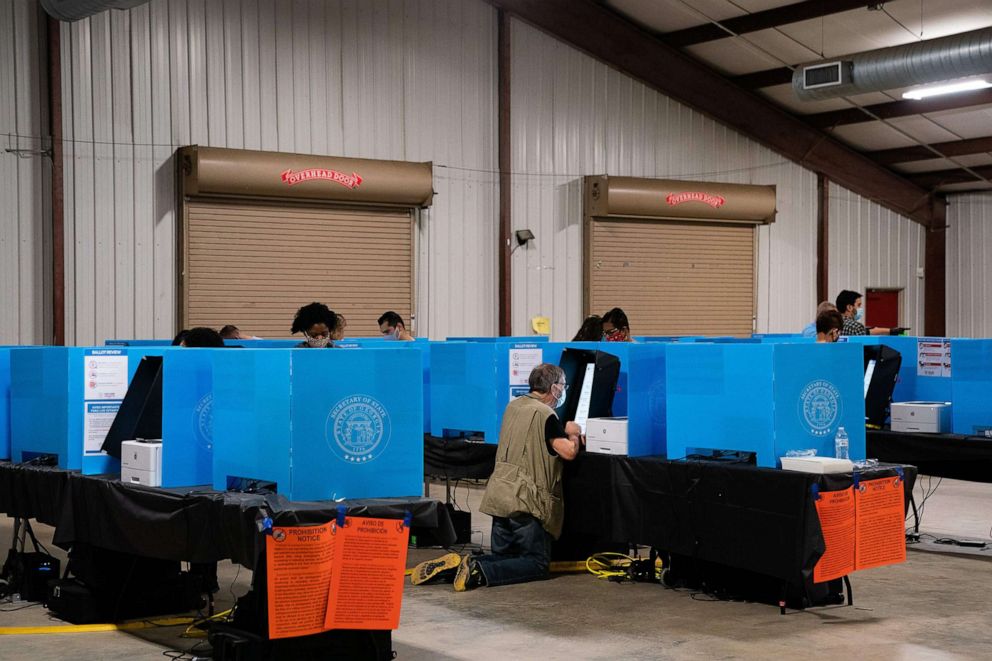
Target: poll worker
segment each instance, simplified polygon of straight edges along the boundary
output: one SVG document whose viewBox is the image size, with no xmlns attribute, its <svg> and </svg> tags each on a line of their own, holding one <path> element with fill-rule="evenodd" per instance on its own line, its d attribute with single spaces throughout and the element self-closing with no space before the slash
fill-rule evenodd
<svg viewBox="0 0 992 661">
<path fill-rule="evenodd" d="M 584 341 L 597 342 L 602 340 L 603 334 L 603 322 L 601 317 L 597 315 L 589 315 L 583 322 L 577 333 L 573 338 L 572 342 L 579 342 Z"/>
<path fill-rule="evenodd" d="M 414 336 L 406 329 L 405 324 L 401 316 L 394 311 L 387 311 L 378 318 L 378 325 L 384 339 L 388 340 L 409 341 L 414 341 Z"/>
<path fill-rule="evenodd" d="M 829 309 L 822 312 L 817 316 L 816 323 L 816 343 L 833 343 L 838 341 L 841 335 L 844 323 L 844 319 L 836 309 Z"/>
<path fill-rule="evenodd" d="M 829 310 L 837 310 L 836 306 L 833 302 L 827 301 L 823 301 L 818 304 L 814 321 L 804 327 L 801 333 L 803 337 L 815 337 L 817 334 L 817 320 L 822 313 Z"/>
<path fill-rule="evenodd" d="M 869 329 L 864 324 L 863 294 L 849 290 L 843 290 L 838 295 L 836 301 L 837 310 L 842 314 L 844 321 L 842 335 L 849 336 L 882 335 L 900 335 L 908 329 L 902 327 L 888 328 L 874 327 Z"/>
<path fill-rule="evenodd" d="M 603 331 L 602 340 L 609 342 L 632 342 L 627 314 L 621 309 L 616 306 L 603 315 L 602 320 Z"/>
<path fill-rule="evenodd" d="M 304 341 L 297 345 L 298 348 L 320 348 L 333 347 L 331 340 L 331 334 L 337 323 L 337 315 L 323 303 L 313 302 L 311 304 L 298 308 L 291 327 L 291 334 L 302 333 L 304 337 Z"/>
<path fill-rule="evenodd" d="M 534 368 L 529 376 L 529 393 L 510 402 L 504 412 L 493 473 L 488 482 L 480 507 L 481 511 L 492 516 L 491 554 L 479 556 L 450 554 L 414 567 L 411 583 L 418 584 L 453 574 L 454 591 L 465 591 L 481 586 L 497 586 L 543 579 L 549 576 L 551 544 L 561 533 L 563 522 L 562 473 L 563 461 L 574 460 L 584 443 L 579 426 L 572 421 L 562 425 L 554 410 L 564 403 L 567 386 L 563 370 L 556 365 L 544 363 Z"/>
</svg>

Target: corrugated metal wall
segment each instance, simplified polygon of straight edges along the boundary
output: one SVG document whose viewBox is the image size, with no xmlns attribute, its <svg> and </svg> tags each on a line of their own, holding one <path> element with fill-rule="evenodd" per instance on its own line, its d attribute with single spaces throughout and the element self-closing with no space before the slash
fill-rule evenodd
<svg viewBox="0 0 992 661">
<path fill-rule="evenodd" d="M 126 12 L 108 12 L 63 27 L 63 66 L 66 139 L 67 343 L 89 343 L 109 337 L 165 337 L 174 334 L 176 289 L 174 150 L 188 144 L 360 157 L 434 162 L 437 194 L 433 208 L 422 216 L 418 256 L 418 332 L 440 337 L 449 334 L 491 334 L 495 332 L 496 270 L 494 244 L 496 235 L 495 62 L 495 10 L 485 3 L 456 0 L 383 1 L 156 0 Z"/>
<path fill-rule="evenodd" d="M 757 330 L 762 331 L 796 331 L 807 323 L 815 308 L 816 176 L 739 134 L 662 95 L 565 44 L 516 20 L 512 22 L 512 91 L 513 229 L 531 228 L 537 239 L 512 255 L 512 287 L 513 333 L 529 333 L 532 316 L 551 316 L 554 338 L 570 338 L 582 321 L 582 175 L 602 174 L 777 185 L 778 221 L 759 230 L 758 295 Z M 638 333 L 636 319 L 631 319 L 632 331 Z"/>
<path fill-rule="evenodd" d="M 911 328 L 910 334 L 922 334 L 924 327 L 924 297 L 922 271 L 925 253 L 925 235 L 923 226 L 832 183 L 829 190 L 830 205 L 829 211 L 828 274 L 831 297 L 844 289 L 862 292 L 870 288 L 897 288 L 903 290 L 900 302 L 900 324 Z"/>
<path fill-rule="evenodd" d="M 949 225 L 946 246 L 947 269 L 946 274 L 947 320 L 946 331 L 949 336 L 972 337 L 992 337 L 992 253 L 992 193 L 950 195 L 947 217 Z"/>
<path fill-rule="evenodd" d="M 51 172 L 50 157 L 40 154 L 50 146 L 42 137 L 48 134 L 47 70 L 43 69 L 47 50 L 45 20 L 34 0 L 15 0 L 0 3 L 0 299 L 2 306 L 0 317 L 0 344 L 27 344 L 51 341 L 51 200 L 48 194 Z"/>
</svg>

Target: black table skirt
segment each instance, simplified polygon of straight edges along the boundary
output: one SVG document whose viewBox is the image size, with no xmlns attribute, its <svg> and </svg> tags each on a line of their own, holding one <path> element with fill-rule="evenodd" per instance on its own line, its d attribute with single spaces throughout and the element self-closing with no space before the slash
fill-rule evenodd
<svg viewBox="0 0 992 661">
<path fill-rule="evenodd" d="M 497 445 L 488 443 L 467 441 L 463 438 L 443 438 L 425 435 L 424 441 L 424 476 L 454 479 L 488 479 L 494 467 Z"/>
<path fill-rule="evenodd" d="M 659 458 L 629 458 L 584 453 L 565 466 L 565 536 L 592 538 L 604 542 L 624 542 L 654 547 L 665 552 L 765 575 L 797 586 L 810 581 L 813 568 L 825 549 L 811 489 L 815 483 L 824 491 L 844 489 L 853 483 L 850 475 L 818 475 L 743 465 L 696 461 L 669 461 Z M 883 467 L 862 473 L 862 480 L 894 475 L 898 469 L 904 471 L 907 503 L 917 474 L 913 466 Z"/>
<path fill-rule="evenodd" d="M 979 482 L 992 482 L 992 439 L 980 437 L 951 434 L 927 434 L 907 432 L 869 431 L 867 435 L 867 455 L 886 462 L 911 464 L 918 467 L 920 473 L 928 475 Z"/>
<path fill-rule="evenodd" d="M 87 476 L 57 468 L 28 466 L 0 462 L 0 511 L 12 517 L 31 518 L 55 527 L 54 543 L 65 549 L 78 542 L 147 557 L 198 562 L 211 562 L 228 559 L 252 569 L 265 545 L 258 523 L 268 516 L 274 525 L 303 525 L 326 522 L 336 517 L 338 504 L 346 505 L 349 515 L 401 519 L 409 511 L 414 526 L 436 529 L 437 537 L 447 544 L 454 544 L 455 536 L 448 511 L 437 501 L 421 497 L 350 500 L 342 502 L 291 502 L 281 496 L 215 491 L 208 487 L 165 489 L 125 484 L 111 476 Z"/>
</svg>

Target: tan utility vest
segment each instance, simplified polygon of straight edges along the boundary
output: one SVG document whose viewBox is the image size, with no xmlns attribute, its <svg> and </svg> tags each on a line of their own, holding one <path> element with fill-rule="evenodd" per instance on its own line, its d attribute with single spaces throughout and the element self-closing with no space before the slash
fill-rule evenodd
<svg viewBox="0 0 992 661">
<path fill-rule="evenodd" d="M 540 521 L 545 530 L 557 539 L 561 533 L 563 522 L 562 477 L 562 460 L 549 454 L 545 438 L 545 424 L 554 411 L 540 400 L 538 395 L 532 393 L 513 400 L 506 408 L 503 417 L 493 474 L 489 479 L 480 509 L 491 516 L 510 517 L 520 514 L 530 514 Z"/>
</svg>

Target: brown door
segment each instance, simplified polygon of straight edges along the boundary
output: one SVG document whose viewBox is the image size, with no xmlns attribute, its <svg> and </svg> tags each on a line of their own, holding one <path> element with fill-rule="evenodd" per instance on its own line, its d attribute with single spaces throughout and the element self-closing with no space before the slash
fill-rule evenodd
<svg viewBox="0 0 992 661">
<path fill-rule="evenodd" d="M 712 223 L 696 221 L 668 221 L 620 218 L 587 218 L 586 313 L 602 314 L 612 307 L 621 307 L 627 313 L 633 335 L 750 335 L 753 329 L 755 310 L 755 229 L 753 225 Z"/>
<path fill-rule="evenodd" d="M 289 338 L 293 315 L 300 306 L 319 300 L 348 318 L 347 336 L 378 336 L 377 319 L 385 310 L 394 310 L 409 321 L 413 306 L 412 217 L 408 210 L 315 207 L 289 204 L 191 200 L 187 205 L 184 232 L 184 271 L 181 314 L 184 327 L 205 326 L 216 328 L 232 323 L 247 332 L 267 338 Z"/>
</svg>

